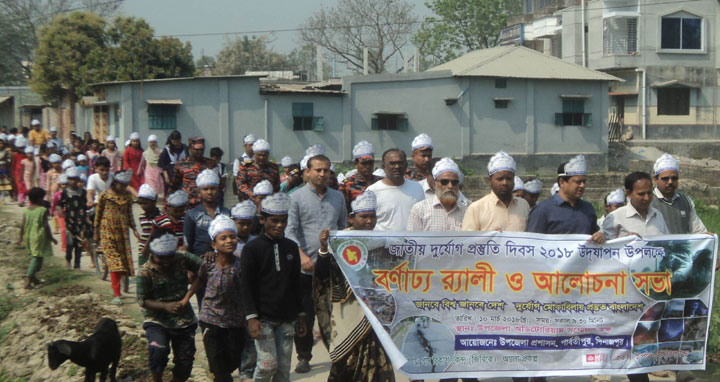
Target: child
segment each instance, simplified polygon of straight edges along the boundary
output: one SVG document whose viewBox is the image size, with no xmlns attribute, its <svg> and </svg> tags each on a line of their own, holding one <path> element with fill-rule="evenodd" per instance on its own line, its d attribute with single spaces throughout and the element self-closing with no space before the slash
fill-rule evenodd
<svg viewBox="0 0 720 382">
<path fill-rule="evenodd" d="M 12 189 L 11 181 L 9 171 L 11 159 L 12 154 L 6 145 L 7 137 L 5 134 L 0 134 L 0 201 L 4 204 Z"/>
<path fill-rule="evenodd" d="M 110 174 L 110 161 L 104 157 L 99 157 L 95 163 L 95 173 L 88 177 L 87 186 L 87 198 L 89 207 L 95 205 L 97 202 L 99 195 L 110 188 L 112 181 L 112 177 Z"/>
<path fill-rule="evenodd" d="M 241 257 L 241 292 L 250 336 L 255 339 L 257 362 L 254 377 L 254 381 L 267 381 L 284 382 L 289 381 L 291 358 L 292 353 L 294 324 L 297 318 L 297 335 L 304 336 L 307 332 L 306 321 L 302 306 L 300 275 L 300 258 L 297 244 L 284 236 L 290 203 L 289 197 L 283 193 L 277 193 L 263 199 L 261 221 L 265 233 L 246 244 Z"/>
<path fill-rule="evenodd" d="M 81 175 L 85 174 L 86 179 L 90 174 L 87 157 L 83 154 L 81 154 L 76 157 L 76 166 L 80 172 Z"/>
<path fill-rule="evenodd" d="M 394 381 L 394 372 L 390 361 L 370 325 L 337 263 L 329 253 L 328 241 L 329 237 L 329 228 L 320 232 L 320 248 L 313 281 L 313 293 L 320 331 L 325 345 L 329 352 L 332 363 L 328 381 Z M 376 197 L 372 191 L 366 191 L 351 201 L 350 230 L 372 231 L 377 221 L 376 212 Z"/>
<path fill-rule="evenodd" d="M 210 151 L 210 156 L 211 162 L 209 167 L 217 174 L 220 179 L 220 183 L 218 195 L 218 205 L 224 205 L 224 193 L 225 179 L 227 174 L 226 169 L 226 165 L 222 162 L 222 158 L 224 154 L 223 150 L 219 147 L 213 147 Z M 212 166 L 212 163 L 215 163 L 215 166 Z"/>
<path fill-rule="evenodd" d="M 24 150 L 25 158 L 21 160 L 22 169 L 23 183 L 28 190 L 37 186 L 37 174 L 34 155 L 34 148 L 31 146 L 26 146 Z"/>
<path fill-rule="evenodd" d="M 267 180 L 263 180 L 255 185 L 253 189 L 253 193 L 254 195 L 252 199 L 256 205 L 257 212 L 253 219 L 253 223 L 250 229 L 250 233 L 254 235 L 260 235 L 262 230 L 262 224 L 260 221 L 259 215 L 261 214 L 261 204 L 263 199 L 273 194 L 273 187 L 271 183 Z"/>
<path fill-rule="evenodd" d="M 110 162 L 110 172 L 115 173 L 119 168 L 119 161 L 120 155 L 117 149 L 117 145 L 114 136 L 108 136 L 106 139 L 106 148 L 102 151 L 101 156 L 106 157 Z"/>
<path fill-rule="evenodd" d="M 122 276 L 126 274 L 130 277 L 134 276 L 134 271 L 130 244 L 129 229 L 139 240 L 139 234 L 135 226 L 132 210 L 132 198 L 127 188 L 132 176 L 131 172 L 127 171 L 116 174 L 111 184 L 111 188 L 100 195 L 96 207 L 93 232 L 95 241 L 99 243 L 100 248 L 105 256 L 108 269 L 110 273 L 114 297 L 111 303 L 117 305 L 122 304 L 120 287 Z M 126 285 L 125 291 L 129 290 Z"/>
<path fill-rule="evenodd" d="M 123 154 L 122 166 L 125 171 L 131 171 L 133 175 L 129 186 L 136 190 L 143 184 L 143 174 L 140 168 L 143 156 L 143 151 L 140 140 L 140 134 L 134 131 L 130 136 L 130 144 L 126 148 Z"/>
<path fill-rule="evenodd" d="M 58 187 L 53 195 L 51 209 L 51 213 L 56 219 L 58 223 L 60 231 L 61 243 L 61 248 L 64 253 L 67 247 L 66 226 L 65 220 L 65 216 L 62 208 L 58 208 L 59 201 L 63 191 L 66 189 L 68 183 L 68 179 L 66 174 L 61 174 L 58 178 Z"/>
<path fill-rule="evenodd" d="M 196 177 L 196 184 L 199 190 L 199 195 L 201 200 L 201 204 L 194 208 L 188 211 L 184 224 L 184 235 L 188 251 L 202 257 L 207 252 L 212 251 L 211 241 L 208 230 L 210 224 L 217 215 L 222 214 L 230 217 L 231 211 L 217 204 L 217 194 L 220 181 L 218 176 L 213 170 L 205 169 Z"/>
<path fill-rule="evenodd" d="M 25 280 L 25 289 L 32 289 L 33 285 L 40 282 L 36 276 L 42 266 L 44 257 L 52 257 L 52 251 L 51 242 L 56 244 L 58 242 L 52 237 L 48 221 L 48 209 L 43 206 L 45 191 L 37 187 L 32 189 L 28 192 L 29 202 L 29 206 L 24 212 L 19 236 L 17 244 L 25 246 L 31 258 Z"/>
<path fill-rule="evenodd" d="M 156 217 L 152 223 L 152 231 L 162 228 L 174 232 L 178 240 L 178 248 L 184 247 L 184 242 L 183 238 L 184 230 L 184 218 L 189 198 L 187 193 L 181 189 L 168 196 L 167 200 L 166 211 L 165 213 Z M 149 255 L 149 249 L 146 244 L 142 254 L 146 257 Z"/>
<path fill-rule="evenodd" d="M 96 140 L 92 140 L 90 143 L 89 148 L 86 152 L 85 155 L 87 156 L 90 173 L 93 173 L 94 165 L 96 160 L 99 156 L 98 147 L 99 149 L 99 142 Z"/>
<path fill-rule="evenodd" d="M 173 381 L 186 381 L 189 377 L 192 369 L 195 351 L 195 342 L 194 337 L 197 326 L 197 320 L 190 304 L 183 304 L 182 300 L 187 292 L 187 272 L 197 273 L 203 260 L 187 252 L 177 251 L 178 241 L 172 231 L 160 228 L 151 233 L 147 247 L 152 255 L 137 276 L 137 300 L 142 308 L 145 319 L 142 327 L 146 332 L 149 353 L 147 358 L 154 382 L 161 382 L 163 372 L 167 365 L 171 348 L 174 354 Z"/>
<path fill-rule="evenodd" d="M 245 340 L 245 321 L 241 310 L 242 302 L 240 291 L 240 259 L 233 255 L 238 243 L 236 226 L 232 219 L 224 215 L 217 215 L 209 227 L 209 233 L 216 256 L 211 260 L 203 262 L 191 287 L 181 304 L 187 305 L 191 296 L 202 289 L 206 290 L 200 311 L 199 324 L 203 334 L 203 341 L 208 360 L 210 370 L 214 381 L 233 382 L 232 372 L 241 366 L 242 353 Z"/>
<path fill-rule="evenodd" d="M 144 178 L 145 184 L 147 184 L 157 192 L 164 193 L 164 182 L 162 176 L 162 170 L 158 165 L 159 158 L 162 151 L 157 144 L 157 137 L 151 134 L 148 138 L 148 148 L 143 153 L 142 164 L 138 167 L 140 172 L 144 166 Z"/>
<path fill-rule="evenodd" d="M 86 194 L 83 188 L 79 170 L 75 167 L 70 167 L 65 174 L 67 177 L 68 185 L 62 192 L 58 205 L 62 209 L 65 220 L 67 236 L 66 249 L 66 265 L 69 270 L 72 266 L 72 260 L 73 250 L 75 255 L 74 264 L 74 269 L 80 269 L 82 249 L 89 229 L 89 222 L 86 211 Z"/>
<path fill-rule="evenodd" d="M 151 233 L 153 225 L 153 220 L 161 214 L 156 205 L 157 195 L 154 189 L 150 186 L 144 183 L 140 188 L 138 194 L 138 203 L 143 211 L 143 212 L 139 217 L 139 223 L 141 231 L 141 236 L 138 242 L 139 248 L 138 262 L 139 266 L 143 266 L 147 260 L 147 256 L 144 251 L 145 245 Z"/>
<path fill-rule="evenodd" d="M 280 176 L 280 180 L 281 184 L 285 182 L 288 178 L 290 174 L 290 171 L 295 163 L 291 157 L 287 156 L 286 156 L 281 159 L 281 164 L 283 169 L 283 173 Z"/>
<path fill-rule="evenodd" d="M 48 160 L 50 164 L 50 168 L 46 174 L 46 187 L 45 189 L 47 193 L 46 198 L 50 203 L 54 195 L 58 188 L 58 177 L 62 174 L 61 163 L 61 157 L 57 154 L 52 153 L 49 157 Z"/>
</svg>

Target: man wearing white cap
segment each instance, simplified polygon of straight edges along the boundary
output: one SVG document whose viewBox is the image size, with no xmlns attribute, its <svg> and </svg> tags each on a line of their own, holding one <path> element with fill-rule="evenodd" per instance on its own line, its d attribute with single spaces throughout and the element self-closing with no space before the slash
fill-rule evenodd
<svg viewBox="0 0 720 382">
<path fill-rule="evenodd" d="M 188 139 L 188 147 L 189 157 L 182 161 L 176 163 L 173 172 L 173 177 L 169 188 L 171 193 L 177 190 L 183 190 L 188 194 L 189 198 L 188 208 L 191 209 L 200 204 L 199 190 L 196 184 L 196 178 L 204 169 L 210 169 L 213 164 L 209 158 L 204 157 L 205 139 L 201 137 L 192 137 Z"/>
<path fill-rule="evenodd" d="M 625 191 L 619 188 L 607 194 L 604 199 L 604 204 L 605 214 L 599 218 L 597 223 L 602 228 L 603 222 L 608 215 L 612 212 L 623 206 L 626 202 Z"/>
<path fill-rule="evenodd" d="M 47 130 L 43 129 L 38 119 L 36 119 L 31 122 L 31 129 L 28 135 L 28 140 L 32 146 L 37 146 L 44 145 L 51 137 Z"/>
<path fill-rule="evenodd" d="M 366 141 L 360 141 L 353 149 L 353 154 L 355 166 L 357 170 L 353 175 L 345 178 L 339 187 L 339 191 L 343 193 L 347 206 L 350 207 L 351 202 L 359 195 L 363 193 L 369 186 L 383 179 L 373 174 L 374 166 L 374 160 L 375 150 L 373 145 Z"/>
<path fill-rule="evenodd" d="M 300 255 L 297 243 L 285 236 L 291 199 L 284 193 L 277 193 L 263 199 L 261 209 L 261 221 L 264 233 L 245 245 L 241 258 L 241 289 L 249 334 L 255 341 L 257 360 L 253 381 L 266 381 L 285 382 L 289 381 L 292 352 L 292 339 L 296 320 L 298 324 L 296 335 L 303 337 L 312 332 L 312 326 L 306 324 L 307 314 L 303 312 L 302 299 L 303 289 L 300 278 Z"/>
<path fill-rule="evenodd" d="M 530 208 L 533 209 L 537 202 L 539 196 L 542 191 L 543 184 L 540 179 L 532 179 L 534 180 L 527 181 L 524 185 L 525 189 L 524 198 L 528 203 Z"/>
<path fill-rule="evenodd" d="M 431 199 L 426 199 L 414 205 L 411 210 L 407 227 L 407 231 L 456 231 L 460 230 L 467 207 L 466 205 L 459 203 L 460 194 L 459 187 L 464 176 L 456 163 L 451 158 L 443 158 L 434 165 L 432 175 L 435 182 L 435 193 Z"/>
<path fill-rule="evenodd" d="M 252 162 L 254 158 L 253 145 L 257 140 L 257 138 L 253 133 L 243 136 L 243 143 L 244 151 L 241 157 L 234 160 L 233 165 L 233 176 L 236 177 L 240 168 L 244 164 L 248 164 Z"/>
<path fill-rule="evenodd" d="M 412 152 L 411 157 L 414 164 L 414 169 L 408 169 L 405 176 L 409 179 L 419 182 L 426 179 L 431 176 L 431 168 L 433 148 L 433 143 L 431 137 L 423 133 L 414 138 L 411 145 Z"/>
<path fill-rule="evenodd" d="M 215 217 L 220 214 L 230 216 L 230 210 L 222 206 L 218 205 L 218 189 L 220 184 L 220 180 L 216 172 L 210 169 L 204 169 L 197 177 L 196 182 L 199 192 L 201 203 L 193 209 L 188 210 L 184 220 L 184 235 L 188 251 L 202 257 L 208 252 L 212 251 L 211 239 L 209 235 L 208 228 Z M 198 299 L 201 300 L 203 293 L 198 293 Z"/>
<path fill-rule="evenodd" d="M 665 153 L 655 162 L 653 171 L 655 187 L 653 193 L 655 197 L 652 202 L 651 206 L 662 212 L 670 232 L 672 234 L 707 233 L 707 228 L 698 217 L 693 200 L 684 193 L 677 191 L 679 183 L 679 161 L 670 155 Z"/>
<path fill-rule="evenodd" d="M 384 152 L 382 159 L 386 177 L 367 188 L 377 196 L 377 222 L 375 230 L 382 231 L 402 231 L 406 230 L 411 209 L 417 203 L 426 199 L 422 187 L 418 182 L 405 178 L 407 167 L 407 160 L 406 155 L 401 149 L 393 148 Z"/>
<path fill-rule="evenodd" d="M 319 235 L 322 230 L 328 228 L 335 230 L 344 229 L 347 225 L 347 211 L 344 197 L 341 193 L 328 187 L 328 181 L 331 176 L 330 171 L 330 161 L 325 155 L 315 155 L 308 160 L 306 173 L 308 178 L 308 183 L 289 197 L 291 201 L 288 222 L 286 230 L 286 237 L 298 243 L 302 269 L 301 281 L 302 285 L 303 311 L 307 314 L 308 325 L 312 327 L 315 315 L 312 297 L 312 274 L 320 246 Z M 312 332 L 304 336 L 295 336 L 295 343 L 299 361 L 295 372 L 304 373 L 310 370 L 309 362 L 312 357 L 312 349 L 314 342 Z"/>
<path fill-rule="evenodd" d="M 62 139 L 58 136 L 58 128 L 54 126 L 53 126 L 49 128 L 50 137 L 48 141 L 48 142 L 52 142 L 57 149 L 59 150 L 63 147 L 63 143 Z"/>
<path fill-rule="evenodd" d="M 256 184 L 263 180 L 268 180 L 273 186 L 273 192 L 278 192 L 280 188 L 280 179 L 278 166 L 269 160 L 270 145 L 265 139 L 257 139 L 252 146 L 254 160 L 250 162 L 242 164 L 239 169 L 235 180 L 236 184 L 238 199 L 240 201 L 253 198 L 253 189 Z"/>
<path fill-rule="evenodd" d="M 582 200 L 586 185 L 587 164 L 583 155 L 577 155 L 567 162 L 562 164 L 558 167 L 558 175 L 557 179 L 559 191 L 536 206 L 530 215 L 527 232 L 550 234 L 578 234 L 591 235 L 589 241 L 598 244 L 604 243 L 605 237 L 597 224 L 597 216 L 591 203 Z"/>
<path fill-rule="evenodd" d="M 521 232 L 525 231 L 530 208 L 526 201 L 513 195 L 514 182 L 516 167 L 514 159 L 502 150 L 491 157 L 487 167 L 491 192 L 487 195 L 469 206 L 463 220 L 462 231 L 500 231 Z"/>
</svg>

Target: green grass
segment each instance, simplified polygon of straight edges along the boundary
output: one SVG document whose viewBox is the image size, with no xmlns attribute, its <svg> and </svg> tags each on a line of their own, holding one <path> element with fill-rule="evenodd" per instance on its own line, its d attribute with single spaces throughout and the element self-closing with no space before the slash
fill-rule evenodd
<svg viewBox="0 0 720 382">
<path fill-rule="evenodd" d="M 17 299 L 12 296 L 5 295 L 0 297 L 0 322 L 5 320 L 10 314 L 14 310 L 18 307 L 18 303 Z"/>
</svg>

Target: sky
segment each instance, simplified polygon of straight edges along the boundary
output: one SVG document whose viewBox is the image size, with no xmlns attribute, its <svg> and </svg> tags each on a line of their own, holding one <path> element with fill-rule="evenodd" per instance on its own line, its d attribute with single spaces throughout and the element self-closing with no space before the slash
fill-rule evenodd
<svg viewBox="0 0 720 382">
<path fill-rule="evenodd" d="M 190 0 L 124 0 L 119 10 L 122 15 L 142 17 L 154 28 L 156 35 L 174 35 L 182 41 L 188 41 L 192 44 L 194 57 L 199 58 L 202 54 L 214 56 L 221 50 L 225 42 L 235 35 L 185 36 L 179 35 L 188 34 L 230 32 L 263 31 L 295 28 L 323 6 L 335 5 L 336 0 L 208 0 L 204 1 Z M 288 53 L 298 45 L 298 33 L 294 31 L 270 33 L 253 33 L 268 37 L 272 50 L 281 53 Z M 432 14 L 423 3 L 427 0 L 405 0 L 415 6 L 416 13 L 422 17 Z"/>
</svg>

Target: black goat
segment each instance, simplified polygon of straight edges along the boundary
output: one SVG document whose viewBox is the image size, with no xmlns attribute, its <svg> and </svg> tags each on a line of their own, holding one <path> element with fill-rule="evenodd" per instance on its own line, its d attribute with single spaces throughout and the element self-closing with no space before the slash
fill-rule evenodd
<svg viewBox="0 0 720 382">
<path fill-rule="evenodd" d="M 83 341 L 77 342 L 61 340 L 48 344 L 48 355 L 49 367 L 53 370 L 57 369 L 60 365 L 68 359 L 80 366 L 85 367 L 85 382 L 95 382 L 96 373 L 100 372 L 100 381 L 105 382 L 109 371 L 111 382 L 116 382 L 116 372 L 121 352 L 122 342 L 116 322 L 109 318 L 101 318 L 92 335 Z"/>
</svg>

